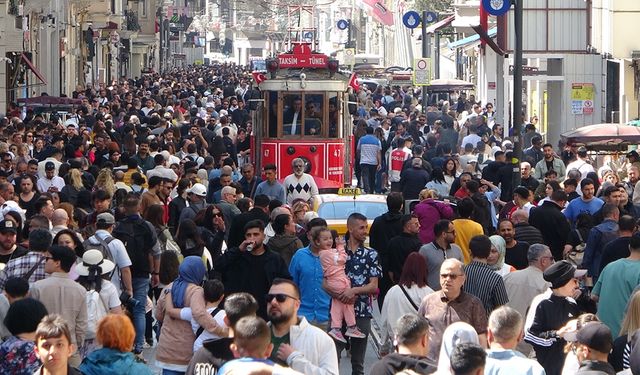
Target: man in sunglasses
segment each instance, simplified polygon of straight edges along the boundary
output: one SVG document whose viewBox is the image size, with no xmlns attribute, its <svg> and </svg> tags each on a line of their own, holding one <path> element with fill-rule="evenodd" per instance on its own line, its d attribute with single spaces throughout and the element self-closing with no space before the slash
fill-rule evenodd
<svg viewBox="0 0 640 375">
<path fill-rule="evenodd" d="M 305 317 L 297 315 L 300 305 L 300 293 L 297 285 L 289 279 L 275 279 L 266 297 L 268 316 L 270 320 L 271 339 L 273 348 L 270 359 L 279 364 L 288 366 L 297 371 L 307 374 L 339 374 L 338 358 L 333 340 L 324 331 L 308 323 Z"/>
<path fill-rule="evenodd" d="M 432 361 L 437 362 L 443 334 L 446 328 L 451 324 L 458 321 L 463 321 L 473 326 L 477 333 L 482 347 L 487 347 L 486 333 L 487 329 L 487 315 L 482 303 L 478 298 L 462 290 L 466 277 L 463 263 L 456 259 L 447 259 L 442 264 L 440 271 L 440 278 L 441 290 L 433 293 L 424 298 L 420 306 L 418 314 L 426 317 L 430 322 L 429 337 L 434 341 L 430 343 L 428 358 Z"/>
</svg>

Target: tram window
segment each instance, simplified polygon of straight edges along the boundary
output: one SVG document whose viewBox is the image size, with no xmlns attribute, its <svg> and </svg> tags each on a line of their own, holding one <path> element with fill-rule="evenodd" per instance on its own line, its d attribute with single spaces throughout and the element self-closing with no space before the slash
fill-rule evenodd
<svg viewBox="0 0 640 375">
<path fill-rule="evenodd" d="M 285 95 L 283 103 L 283 135 L 300 135 L 301 131 L 303 116 L 303 106 L 302 97 L 298 95 Z"/>
<path fill-rule="evenodd" d="M 278 110 L 278 95 L 276 91 L 270 91 L 268 95 L 268 104 L 269 108 L 268 113 L 268 136 L 271 138 L 278 138 L 277 128 L 278 116 L 277 118 Z"/>
<path fill-rule="evenodd" d="M 322 129 L 324 109 L 324 96 L 321 94 L 307 94 L 305 97 L 305 104 L 304 119 L 305 135 L 322 135 Z"/>
</svg>

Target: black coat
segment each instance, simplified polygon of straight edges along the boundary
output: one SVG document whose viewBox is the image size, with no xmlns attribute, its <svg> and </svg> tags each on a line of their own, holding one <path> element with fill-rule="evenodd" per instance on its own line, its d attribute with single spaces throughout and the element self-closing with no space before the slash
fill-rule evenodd
<svg viewBox="0 0 640 375">
<path fill-rule="evenodd" d="M 529 224 L 537 228 L 541 233 L 545 243 L 549 246 L 554 257 L 557 261 L 563 259 L 563 252 L 564 246 L 567 242 L 568 235 L 571 229 L 569 223 L 558 205 L 551 201 L 545 201 L 543 204 L 530 210 Z"/>
<path fill-rule="evenodd" d="M 291 279 L 287 266 L 283 258 L 278 254 L 268 249 L 261 255 L 257 256 L 249 252 L 245 251 L 241 252 L 238 247 L 234 247 L 227 250 L 216 262 L 215 267 L 215 271 L 220 274 L 225 288 L 225 294 L 230 295 L 237 292 L 246 292 L 253 295 L 258 302 L 259 307 L 258 311 L 258 315 L 267 320 L 265 294 L 266 296 L 274 279 L 279 278 Z M 257 269 L 262 269 L 265 277 L 260 279 L 255 273 Z"/>
<path fill-rule="evenodd" d="M 420 167 L 417 168 L 413 167 L 412 168 L 402 171 L 400 181 L 400 185 L 403 196 L 405 200 L 418 199 L 419 194 L 421 190 L 425 188 L 425 186 L 430 180 L 430 176 L 428 172 Z"/>
<path fill-rule="evenodd" d="M 228 247 L 238 247 L 244 240 L 244 226 L 249 222 L 253 220 L 262 220 L 266 227 L 269 221 L 269 215 L 260 208 L 259 207 L 255 207 L 248 211 L 248 212 L 237 215 L 233 218 L 230 227 L 227 242 Z"/>
</svg>

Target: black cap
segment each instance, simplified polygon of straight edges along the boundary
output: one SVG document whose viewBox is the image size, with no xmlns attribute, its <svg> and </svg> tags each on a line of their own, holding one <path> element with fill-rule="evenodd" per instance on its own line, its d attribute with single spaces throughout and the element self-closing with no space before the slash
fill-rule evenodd
<svg viewBox="0 0 640 375">
<path fill-rule="evenodd" d="M 0 221 L 0 233 L 4 233 L 8 232 L 17 233 L 17 227 L 15 223 L 13 221 L 9 220 L 4 220 Z"/>
<path fill-rule="evenodd" d="M 578 270 L 572 265 L 566 261 L 562 260 L 551 265 L 548 269 L 544 271 L 543 276 L 544 280 L 550 282 L 552 289 L 556 289 L 561 287 L 567 284 L 572 278 L 576 277 L 580 277 L 585 275 L 587 271 L 585 270 Z"/>
<path fill-rule="evenodd" d="M 52 162 L 50 161 L 45 163 L 45 171 L 55 170 L 55 164 Z"/>
<path fill-rule="evenodd" d="M 636 150 L 631 150 L 633 151 L 628 152 L 626 156 L 629 158 L 631 157 L 640 158 L 640 156 Z"/>
<path fill-rule="evenodd" d="M 606 325 L 600 322 L 589 322 L 582 327 L 577 333 L 576 337 L 576 341 L 598 352 L 607 354 L 611 351 L 613 343 L 612 333 Z"/>
</svg>

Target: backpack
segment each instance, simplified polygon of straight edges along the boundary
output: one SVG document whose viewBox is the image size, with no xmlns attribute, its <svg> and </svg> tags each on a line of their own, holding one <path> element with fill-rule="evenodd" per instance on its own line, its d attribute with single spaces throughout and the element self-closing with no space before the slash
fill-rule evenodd
<svg viewBox="0 0 640 375">
<path fill-rule="evenodd" d="M 87 339 L 95 338 L 97 326 L 98 322 L 109 313 L 100 295 L 97 291 L 93 290 L 86 291 L 87 317 Z"/>
<path fill-rule="evenodd" d="M 89 250 L 97 250 L 101 252 L 104 259 L 107 259 L 113 262 L 116 266 L 113 271 L 109 274 L 108 279 L 110 280 L 115 272 L 119 269 L 108 246 L 115 238 L 110 236 L 103 240 L 94 235 L 94 236 L 86 239 L 82 244 L 85 250 L 85 252 Z M 98 244 L 91 241 L 91 238 L 98 240 Z"/>
<path fill-rule="evenodd" d="M 123 242 L 132 263 L 131 269 L 133 277 L 146 277 L 151 271 L 151 266 L 149 262 L 149 255 L 154 244 L 154 237 L 151 229 L 146 221 L 140 217 L 134 218 L 129 217 L 119 221 L 113 230 L 112 235 Z"/>
</svg>

